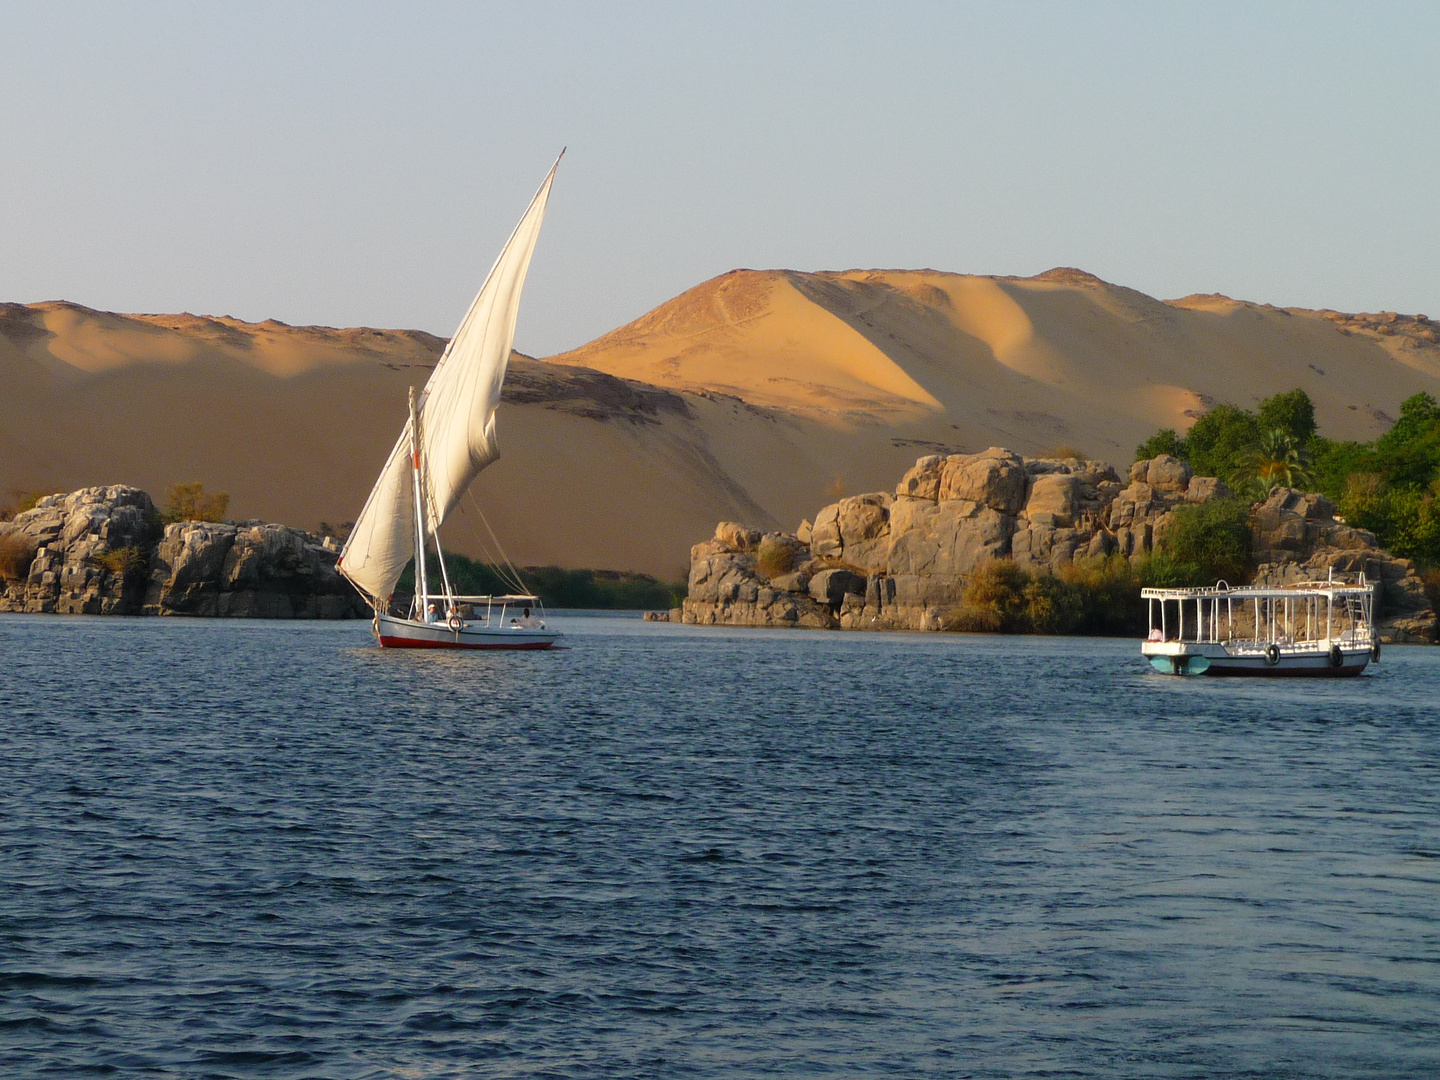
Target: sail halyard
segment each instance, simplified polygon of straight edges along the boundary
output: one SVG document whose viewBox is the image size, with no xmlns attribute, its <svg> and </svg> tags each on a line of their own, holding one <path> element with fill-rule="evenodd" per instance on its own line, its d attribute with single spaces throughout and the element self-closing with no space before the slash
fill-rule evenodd
<svg viewBox="0 0 1440 1080">
<path fill-rule="evenodd" d="M 513 343 L 519 300 L 558 164 L 558 157 L 486 278 L 480 290 L 416 400 L 412 416 L 395 445 L 341 553 L 339 569 L 378 607 L 387 603 L 408 561 L 415 558 L 417 591 L 428 593 L 423 551 L 427 534 L 434 539 L 439 556 L 439 529 L 478 473 L 498 457 L 495 415 Z M 441 574 L 450 595 L 448 574 L 441 559 Z"/>
</svg>

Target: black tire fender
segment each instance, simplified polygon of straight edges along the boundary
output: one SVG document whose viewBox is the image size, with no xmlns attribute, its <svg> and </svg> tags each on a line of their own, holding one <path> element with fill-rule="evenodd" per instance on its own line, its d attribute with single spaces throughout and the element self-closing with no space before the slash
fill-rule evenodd
<svg viewBox="0 0 1440 1080">
<path fill-rule="evenodd" d="M 1372 646 L 1372 661 L 1377 664 L 1380 662 L 1381 650 L 1381 644 L 1377 639 Z"/>
<path fill-rule="evenodd" d="M 1271 643 L 1265 651 L 1265 659 L 1267 664 L 1271 666 L 1277 665 L 1280 659 L 1280 650 L 1277 644 Z"/>
<path fill-rule="evenodd" d="M 1344 655 L 1339 645 L 1332 645 L 1329 654 L 1329 661 L 1332 668 L 1341 668 L 1344 664 Z"/>
</svg>

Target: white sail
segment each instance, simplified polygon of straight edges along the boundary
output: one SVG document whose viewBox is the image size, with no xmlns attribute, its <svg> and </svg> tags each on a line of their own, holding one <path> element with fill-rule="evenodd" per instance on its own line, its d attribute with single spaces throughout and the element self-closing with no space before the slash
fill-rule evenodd
<svg viewBox="0 0 1440 1080">
<path fill-rule="evenodd" d="M 451 512 L 477 474 L 499 456 L 495 433 L 495 413 L 512 347 L 520 297 L 558 163 L 558 158 L 491 270 L 419 397 L 420 439 L 427 512 L 426 533 L 430 537 Z M 410 425 L 407 421 L 342 551 L 339 570 L 375 602 L 388 600 L 416 546 L 411 488 L 412 463 Z"/>
</svg>

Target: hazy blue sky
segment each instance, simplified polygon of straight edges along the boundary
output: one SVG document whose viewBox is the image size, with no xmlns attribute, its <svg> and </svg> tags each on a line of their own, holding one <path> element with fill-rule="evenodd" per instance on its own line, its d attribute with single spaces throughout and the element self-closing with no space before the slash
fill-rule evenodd
<svg viewBox="0 0 1440 1080">
<path fill-rule="evenodd" d="M 526 293 L 517 346 L 542 355 L 580 344 L 708 277 L 735 267 L 931 267 L 959 272 L 1029 274 L 1068 264 L 1162 297 L 1213 291 L 1271 303 L 1440 314 L 1440 3 L 822 4 L 17 4 L 1 2 L 0 300 L 69 299 L 108 310 L 196 312 L 301 323 L 419 327 L 448 335 L 557 151 L 568 144 Z"/>
</svg>

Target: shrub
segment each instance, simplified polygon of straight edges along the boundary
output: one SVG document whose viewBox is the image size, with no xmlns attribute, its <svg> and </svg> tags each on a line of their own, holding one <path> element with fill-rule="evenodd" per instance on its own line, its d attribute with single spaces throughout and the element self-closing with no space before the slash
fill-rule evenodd
<svg viewBox="0 0 1440 1080">
<path fill-rule="evenodd" d="M 985 563 L 973 572 L 966 584 L 960 610 L 946 625 L 947 629 L 974 632 L 1024 632 L 1028 628 L 1023 614 L 1027 605 L 1025 589 L 1031 582 L 1031 576 L 1007 558 Z"/>
<path fill-rule="evenodd" d="M 184 521 L 223 522 L 229 503 L 228 493 L 222 492 L 207 495 L 201 482 L 175 484 L 170 488 L 167 507 L 162 516 L 163 522 L 172 523 Z"/>
<path fill-rule="evenodd" d="M 1086 600 L 1077 586 L 1058 578 L 1044 574 L 1032 576 L 1023 591 L 1024 606 L 1021 615 L 1021 625 L 1025 632 L 1039 634 L 1066 634 L 1075 632 L 1080 624 Z"/>
<path fill-rule="evenodd" d="M 1188 460 L 1188 448 L 1185 440 L 1179 436 L 1175 430 L 1167 428 L 1159 431 L 1137 447 L 1134 460 L 1138 461 L 1150 459 L 1162 455 L 1169 455 Z"/>
<path fill-rule="evenodd" d="M 28 574 L 35 555 L 36 548 L 26 537 L 15 534 L 0 535 L 0 580 L 11 582 L 23 580 Z"/>
<path fill-rule="evenodd" d="M 769 579 L 791 572 L 794 567 L 795 548 L 770 536 L 762 537 L 755 556 L 757 569 Z"/>
<path fill-rule="evenodd" d="M 1062 569 L 1061 580 L 1075 590 L 1081 601 L 1077 622 L 1071 631 L 1078 634 L 1120 636 L 1144 633 L 1147 614 L 1145 605 L 1140 596 L 1141 580 L 1137 567 L 1123 555 L 1117 553 L 1105 558 L 1081 559 Z"/>
<path fill-rule="evenodd" d="M 1216 580 L 1223 579 L 1232 584 L 1244 583 L 1250 577 L 1253 536 L 1249 523 L 1248 506 L 1239 499 L 1224 499 L 1208 503 L 1181 505 L 1171 512 L 1171 520 L 1157 541 L 1171 565 L 1159 564 L 1154 568 L 1182 578 L 1175 585 L 1213 585 Z"/>
<path fill-rule="evenodd" d="M 92 561 L 99 566 L 122 578 L 136 575 L 146 569 L 147 561 L 144 550 L 133 547 L 120 547 L 92 557 Z"/>
<path fill-rule="evenodd" d="M 34 508 L 47 492 L 35 490 L 29 491 L 14 489 L 12 493 L 15 498 L 12 503 L 0 509 L 0 521 L 6 521 L 11 520 L 18 515 Z"/>
<path fill-rule="evenodd" d="M 1140 581 L 1136 571 L 1123 554 L 1106 558 L 1082 559 L 1063 569 L 1058 577 L 1043 573 L 1031 574 L 1007 559 L 985 563 L 968 580 L 959 611 L 947 622 L 945 629 L 966 632 L 1104 635 L 1124 635 L 1144 633 L 1145 608 L 1139 596 Z"/>
<path fill-rule="evenodd" d="M 1373 532 L 1385 547 L 1400 556 L 1419 560 L 1430 565 L 1440 564 L 1440 502 L 1435 491 L 1418 490 L 1412 487 L 1388 488 L 1382 476 L 1372 473 L 1361 473 L 1348 477 L 1340 505 L 1341 512 L 1349 524 Z"/>
</svg>

